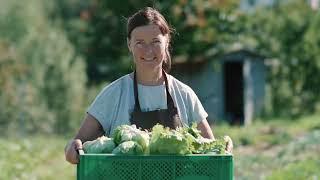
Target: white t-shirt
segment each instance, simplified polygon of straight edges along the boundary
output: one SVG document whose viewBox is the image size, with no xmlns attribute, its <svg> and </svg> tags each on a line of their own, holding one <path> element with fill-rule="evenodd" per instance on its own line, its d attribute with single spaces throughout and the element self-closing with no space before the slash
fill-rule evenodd
<svg viewBox="0 0 320 180">
<path fill-rule="evenodd" d="M 135 102 L 134 95 L 133 80 L 129 73 L 108 85 L 100 92 L 88 109 L 87 112 L 98 120 L 102 126 L 107 136 L 111 135 L 114 129 L 120 125 L 126 124 L 130 124 L 130 115 L 134 108 Z M 193 121 L 197 123 L 207 118 L 208 115 L 204 109 L 200 101 L 192 89 L 172 76 L 167 74 L 169 92 L 178 111 L 179 116 L 183 124 L 190 126 Z M 167 103 L 165 85 L 164 82 L 162 85 L 156 86 L 147 86 L 138 84 L 138 90 L 140 106 L 142 111 L 152 111 L 158 109 L 167 109 Z"/>
</svg>

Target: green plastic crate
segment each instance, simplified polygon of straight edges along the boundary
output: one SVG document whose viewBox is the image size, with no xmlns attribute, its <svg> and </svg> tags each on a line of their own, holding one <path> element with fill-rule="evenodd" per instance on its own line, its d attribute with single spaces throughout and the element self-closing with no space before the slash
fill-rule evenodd
<svg viewBox="0 0 320 180">
<path fill-rule="evenodd" d="M 233 155 L 189 155 L 183 156 L 161 155 L 122 156 L 109 154 L 85 154 L 80 150 L 80 161 L 77 167 L 77 180 L 233 180 Z"/>
</svg>

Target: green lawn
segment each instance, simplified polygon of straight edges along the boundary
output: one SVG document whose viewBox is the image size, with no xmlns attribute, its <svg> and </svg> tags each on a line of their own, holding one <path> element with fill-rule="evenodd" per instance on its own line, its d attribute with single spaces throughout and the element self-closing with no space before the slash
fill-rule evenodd
<svg viewBox="0 0 320 180">
<path fill-rule="evenodd" d="M 64 152 L 64 146 L 67 141 L 66 139 L 60 137 L 48 136 L 42 136 L 38 135 L 34 137 L 12 138 L 0 138 L 0 172 L 0 179 L 7 180 L 11 179 L 22 180 L 55 180 L 59 179 L 64 180 L 71 179 L 75 179 L 75 166 L 70 164 L 65 161 Z"/>
<path fill-rule="evenodd" d="M 227 134 L 231 136 L 234 142 L 235 147 L 234 151 L 235 169 L 235 176 L 237 180 L 246 179 L 284 179 L 288 180 L 305 179 L 320 179 L 320 173 L 319 169 L 320 159 L 320 115 L 313 115 L 294 120 L 284 119 L 275 119 L 266 121 L 258 120 L 252 125 L 247 127 L 233 127 L 223 124 L 219 124 L 214 127 L 214 134 L 217 136 L 221 136 Z"/>
<path fill-rule="evenodd" d="M 235 145 L 234 153 L 235 167 L 235 179 L 289 179 L 320 179 L 320 171 L 318 170 L 320 166 L 320 120 L 319 115 L 314 115 L 295 120 L 270 120 L 266 122 L 259 120 L 249 127 L 231 127 L 225 124 L 219 124 L 214 127 L 215 136 L 230 135 L 234 141 Z M 0 137 L 0 179 L 35 180 L 42 179 L 49 180 L 64 179 L 62 180 L 75 179 L 76 167 L 66 162 L 64 156 L 64 146 L 68 139 L 62 137 L 41 135 L 18 138 L 10 137 L 6 138 Z"/>
</svg>

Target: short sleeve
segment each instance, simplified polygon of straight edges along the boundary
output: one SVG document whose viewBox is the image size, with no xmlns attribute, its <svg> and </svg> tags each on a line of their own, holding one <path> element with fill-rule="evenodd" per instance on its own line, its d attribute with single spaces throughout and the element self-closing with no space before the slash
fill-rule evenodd
<svg viewBox="0 0 320 180">
<path fill-rule="evenodd" d="M 113 121 L 116 115 L 116 108 L 118 107 L 120 96 L 120 90 L 119 92 L 120 87 L 120 83 L 112 83 L 108 85 L 100 92 L 92 103 L 87 110 L 87 114 L 88 113 L 97 119 L 102 126 L 105 132 L 108 133 L 110 130 L 112 121 Z"/>
<path fill-rule="evenodd" d="M 207 118 L 208 116 L 208 115 L 201 103 L 197 96 L 191 88 L 188 94 L 189 108 L 189 113 L 188 118 L 189 116 L 188 122 L 190 126 L 193 122 L 194 122 L 198 123 L 203 120 Z"/>
</svg>

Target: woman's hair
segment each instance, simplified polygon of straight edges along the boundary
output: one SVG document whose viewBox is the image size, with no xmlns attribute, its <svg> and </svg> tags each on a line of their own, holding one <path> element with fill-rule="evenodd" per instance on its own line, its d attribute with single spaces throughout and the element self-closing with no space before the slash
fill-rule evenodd
<svg viewBox="0 0 320 180">
<path fill-rule="evenodd" d="M 127 27 L 127 38 L 131 40 L 131 33 L 136 27 L 148 25 L 152 24 L 160 26 L 159 27 L 159 28 L 163 35 L 167 35 L 168 39 L 168 46 L 166 46 L 166 51 L 165 49 L 166 54 L 166 58 L 164 62 L 163 63 L 162 67 L 167 73 L 170 71 L 171 67 L 171 56 L 169 51 L 171 36 L 172 30 L 163 16 L 155 9 L 150 7 L 147 7 L 140 10 L 128 18 Z"/>
</svg>

